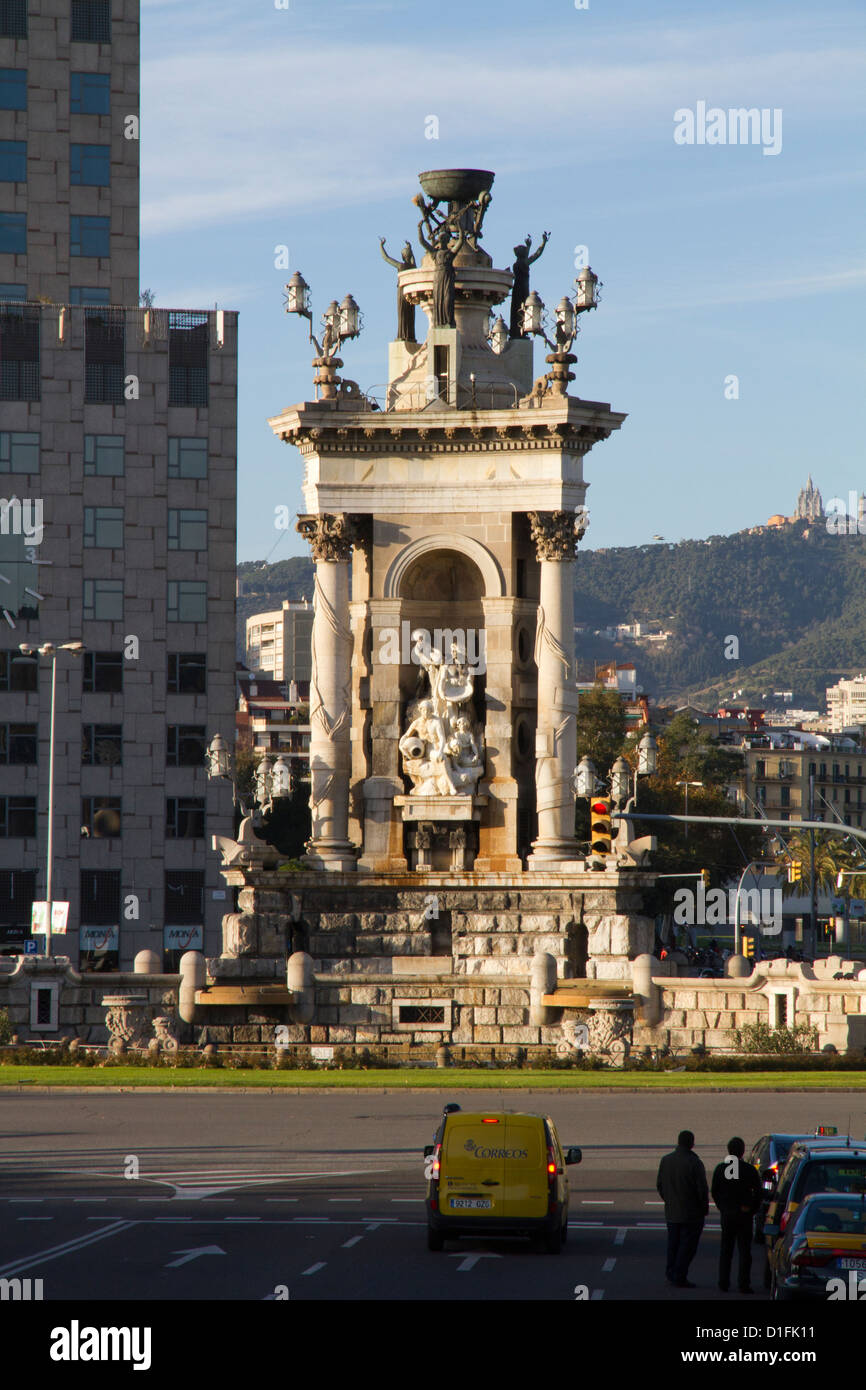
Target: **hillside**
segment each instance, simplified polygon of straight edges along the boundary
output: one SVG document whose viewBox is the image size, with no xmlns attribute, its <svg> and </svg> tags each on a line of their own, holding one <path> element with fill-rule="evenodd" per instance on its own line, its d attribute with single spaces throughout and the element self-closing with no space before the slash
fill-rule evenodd
<svg viewBox="0 0 866 1390">
<path fill-rule="evenodd" d="M 575 569 L 575 622 L 597 629 L 638 620 L 656 622 L 673 634 L 664 647 L 609 641 L 586 632 L 578 636 L 579 677 L 590 678 L 596 661 L 635 661 L 641 682 L 651 695 L 666 701 L 717 696 L 730 698 L 734 689 L 743 691 L 741 701 L 759 703 L 767 691 L 792 690 L 794 705 L 824 709 L 826 686 L 866 666 L 866 537 L 829 535 L 823 525 L 801 523 L 783 528 L 687 542 L 580 552 Z M 266 566 L 246 562 L 237 569 L 248 590 L 238 600 L 239 643 L 247 615 L 280 606 L 283 600 L 312 596 L 312 563 L 303 556 Z M 726 640 L 733 635 L 739 642 L 738 660 L 726 659 Z"/>
</svg>

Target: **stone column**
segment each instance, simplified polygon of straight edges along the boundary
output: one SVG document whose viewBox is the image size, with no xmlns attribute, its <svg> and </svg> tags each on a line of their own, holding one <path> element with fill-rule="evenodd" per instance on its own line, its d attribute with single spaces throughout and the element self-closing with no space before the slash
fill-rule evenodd
<svg viewBox="0 0 866 1390">
<path fill-rule="evenodd" d="M 348 840 L 348 808 L 351 761 L 350 737 L 351 721 L 351 667 L 352 639 L 349 623 L 350 561 L 355 532 L 350 518 L 344 514 L 299 517 L 297 529 L 310 544 L 316 565 L 310 696 L 310 751 L 312 831 L 306 854 L 312 867 L 336 872 L 356 869 L 355 847 Z"/>
<path fill-rule="evenodd" d="M 403 846 L 403 823 L 398 809 L 394 807 L 394 797 L 404 792 L 399 753 L 401 692 L 400 685 L 402 647 L 408 636 L 408 625 L 404 639 L 401 599 L 370 599 L 368 605 L 371 640 L 369 694 L 371 713 L 371 767 L 363 788 L 364 806 L 364 835 L 361 868 L 376 872 L 406 872 L 407 864 Z"/>
<path fill-rule="evenodd" d="M 576 727 L 577 693 L 574 687 L 574 659 L 573 574 L 576 538 L 576 520 L 574 512 L 558 511 L 550 513 L 529 513 L 530 528 L 540 565 L 540 585 L 535 654 L 538 676 L 536 751 L 536 797 L 538 832 L 528 864 L 530 869 L 557 871 L 565 862 L 578 860 L 574 831 L 575 801 L 572 781 L 576 760 Z"/>
<path fill-rule="evenodd" d="M 486 694 L 485 733 L 487 760 L 485 784 L 480 789 L 490 797 L 479 828 L 479 852 L 474 864 L 475 872 L 522 872 L 522 862 L 517 853 L 517 783 L 512 774 L 514 655 L 514 598 L 482 598 L 485 627 Z"/>
</svg>

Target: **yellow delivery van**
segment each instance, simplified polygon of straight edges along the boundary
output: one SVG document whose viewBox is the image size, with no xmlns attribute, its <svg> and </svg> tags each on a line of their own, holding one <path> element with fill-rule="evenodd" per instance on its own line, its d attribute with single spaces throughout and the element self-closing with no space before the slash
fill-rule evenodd
<svg viewBox="0 0 866 1390">
<path fill-rule="evenodd" d="M 542 1241 L 549 1252 L 557 1254 L 566 1238 L 568 1215 L 568 1182 L 566 1167 L 581 1162 L 581 1150 L 573 1145 L 564 1151 L 550 1116 L 503 1112 L 467 1113 L 449 1105 L 437 1131 L 434 1144 L 425 1149 L 428 1184 L 427 1193 L 428 1249 L 441 1252 L 445 1241 L 463 1236 L 529 1237 Z"/>
</svg>

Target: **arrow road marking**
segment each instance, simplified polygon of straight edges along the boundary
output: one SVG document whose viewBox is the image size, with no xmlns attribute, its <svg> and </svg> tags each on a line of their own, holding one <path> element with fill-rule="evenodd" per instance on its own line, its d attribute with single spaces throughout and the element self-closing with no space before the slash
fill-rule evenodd
<svg viewBox="0 0 866 1390">
<path fill-rule="evenodd" d="M 457 1268 L 457 1272 L 467 1272 L 472 1270 L 479 1260 L 485 1258 L 504 1258 L 500 1255 L 489 1251 L 470 1255 L 462 1259 L 462 1263 Z M 450 1258 L 462 1258 L 458 1253 L 451 1253 Z"/>
<path fill-rule="evenodd" d="M 165 1265 L 165 1268 L 173 1268 L 181 1266 L 203 1255 L 224 1255 L 227 1253 L 215 1244 L 207 1247 L 200 1247 L 183 1251 L 173 1252 L 181 1255 L 181 1258 Z"/>
</svg>

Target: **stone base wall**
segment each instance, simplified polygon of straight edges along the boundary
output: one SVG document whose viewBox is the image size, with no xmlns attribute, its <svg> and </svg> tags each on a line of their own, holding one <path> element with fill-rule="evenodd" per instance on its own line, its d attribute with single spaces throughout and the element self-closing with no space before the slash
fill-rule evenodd
<svg viewBox="0 0 866 1390">
<path fill-rule="evenodd" d="M 660 992 L 656 1004 L 662 1013 L 657 1023 L 639 1015 L 635 1031 L 636 1046 L 669 1047 L 676 1052 L 702 1045 L 712 1051 L 735 1052 L 732 1030 L 760 1022 L 774 1026 L 781 1021 L 776 1000 L 784 999 L 784 1020 L 788 1028 L 803 1024 L 817 1027 L 819 1048 L 832 1044 L 839 1052 L 866 1050 L 866 969 L 862 962 L 847 961 L 835 956 L 817 961 L 814 966 L 780 960 L 758 963 L 750 976 L 736 979 L 693 979 L 663 975 L 661 962 L 653 961 L 652 984 Z M 855 978 L 836 980 L 836 974 Z"/>
<path fill-rule="evenodd" d="M 124 991 L 146 996 L 151 1016 L 164 1015 L 176 1008 L 179 976 L 173 975 L 135 973 L 130 971 L 83 975 L 73 969 L 68 957 L 23 957 L 3 959 L 4 968 L 0 973 L 0 1009 L 7 1010 L 12 1033 L 22 1041 L 55 1040 L 64 1037 L 92 1044 L 107 1043 L 106 1010 L 102 1002 L 104 995 Z M 56 1019 L 56 1027 L 35 1027 L 32 1021 L 34 989 L 50 989 L 57 992 L 57 1007 L 51 1010 Z"/>
</svg>

